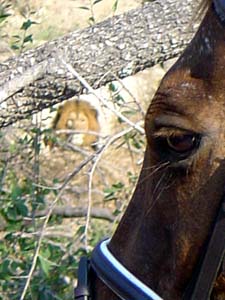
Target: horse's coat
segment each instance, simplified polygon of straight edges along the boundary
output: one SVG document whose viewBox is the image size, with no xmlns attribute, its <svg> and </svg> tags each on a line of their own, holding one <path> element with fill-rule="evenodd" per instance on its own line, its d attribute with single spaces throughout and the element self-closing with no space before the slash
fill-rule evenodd
<svg viewBox="0 0 225 300">
<path fill-rule="evenodd" d="M 111 241 L 109 247 L 111 251 L 124 266 L 166 300 L 181 300 L 191 278 L 194 268 L 200 256 L 219 206 L 224 191 L 225 181 L 225 27 L 220 20 L 214 9 L 212 1 L 205 0 L 202 4 L 207 4 L 208 9 L 205 17 L 195 37 L 178 61 L 165 76 L 147 112 L 145 126 L 147 141 L 147 146 L 143 166 L 137 186 L 128 208 Z M 116 296 L 97 279 L 93 288 L 96 300 L 119 300 Z M 215 283 L 215 287 L 211 297 L 214 300 L 225 300 L 225 272 L 221 270 Z"/>
</svg>

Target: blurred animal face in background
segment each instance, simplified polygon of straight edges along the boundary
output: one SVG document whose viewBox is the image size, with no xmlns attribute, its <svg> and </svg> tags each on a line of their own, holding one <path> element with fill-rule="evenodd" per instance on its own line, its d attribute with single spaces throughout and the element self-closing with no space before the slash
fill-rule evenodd
<svg viewBox="0 0 225 300">
<path fill-rule="evenodd" d="M 64 140 L 68 139 L 71 142 L 76 145 L 83 146 L 89 146 L 93 147 L 93 146 L 98 140 L 98 135 L 100 128 L 98 120 L 98 115 L 97 110 L 93 107 L 86 101 L 79 101 L 75 100 L 67 102 L 63 105 L 59 107 L 57 114 L 53 122 L 53 129 L 58 131 L 63 130 L 70 130 L 68 131 L 74 130 L 74 133 L 69 132 L 67 133 L 59 133 L 60 138 Z"/>
<path fill-rule="evenodd" d="M 89 130 L 89 121 L 88 116 L 83 113 L 83 112 L 78 110 L 78 111 L 75 112 L 73 111 L 69 113 L 68 118 L 66 125 L 66 128 L 72 130 L 78 131 L 78 133 L 74 134 L 71 135 L 71 142 L 76 145 L 78 145 L 80 146 L 84 144 L 86 134 L 84 133 L 79 133 L 79 131 L 83 132 L 88 132 Z"/>
</svg>

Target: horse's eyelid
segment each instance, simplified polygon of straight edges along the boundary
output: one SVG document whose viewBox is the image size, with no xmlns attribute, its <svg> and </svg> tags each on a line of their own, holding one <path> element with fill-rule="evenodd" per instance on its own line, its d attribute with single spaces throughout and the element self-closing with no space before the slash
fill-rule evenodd
<svg viewBox="0 0 225 300">
<path fill-rule="evenodd" d="M 167 138 L 171 136 L 180 136 L 191 135 L 195 136 L 193 135 L 198 135 L 198 133 L 195 133 L 191 131 L 184 130 L 178 129 L 174 129 L 164 128 L 162 129 L 157 131 L 152 134 L 153 138 Z"/>
</svg>

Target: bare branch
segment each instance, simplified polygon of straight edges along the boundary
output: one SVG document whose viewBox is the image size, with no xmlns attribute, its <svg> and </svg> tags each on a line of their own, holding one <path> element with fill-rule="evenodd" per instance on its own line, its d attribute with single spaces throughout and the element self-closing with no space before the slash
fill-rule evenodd
<svg viewBox="0 0 225 300">
<path fill-rule="evenodd" d="M 61 185 L 59 193 L 51 204 L 45 217 L 42 227 L 40 231 L 40 235 L 39 235 L 36 248 L 34 254 L 31 266 L 27 276 L 26 282 L 21 295 L 20 300 L 24 300 L 24 299 L 29 288 L 31 279 L 36 267 L 37 262 L 41 247 L 45 232 L 48 225 L 49 220 L 55 207 L 63 193 L 67 185 L 76 174 L 90 161 L 95 158 L 95 154 L 92 155 L 80 163 L 80 165 L 74 169 L 72 173 L 68 175 L 68 176 L 62 185 Z"/>
<path fill-rule="evenodd" d="M 193 10 L 198 7 L 199 1 L 185 0 L 158 0 L 147 4 L 140 8 L 129 12 L 121 16 L 117 16 L 83 30 L 77 31 L 24 53 L 18 57 L 10 59 L 0 65 L 0 84 L 1 88 L 0 115 L 0 128 L 8 125 L 16 121 L 61 101 L 84 92 L 84 87 L 79 81 L 75 79 L 65 67 L 61 65 L 58 58 L 61 52 L 66 61 L 94 88 L 100 87 L 113 79 L 112 73 L 121 78 L 134 74 L 139 71 L 176 56 L 181 53 L 194 34 L 195 29 L 191 22 L 193 15 Z M 33 78 L 26 75 L 34 73 Z"/>
<path fill-rule="evenodd" d="M 86 217 L 87 215 L 87 208 L 83 207 L 62 206 L 55 206 L 52 211 L 51 216 L 60 216 L 64 218 L 75 218 Z M 92 207 L 91 210 L 90 214 L 92 218 L 94 218 L 106 220 L 111 222 L 114 221 L 114 217 L 110 210 L 106 208 L 102 208 Z M 35 217 L 43 217 L 47 215 L 49 210 L 47 209 L 45 210 L 38 211 L 35 213 Z"/>
<path fill-rule="evenodd" d="M 62 58 L 62 63 L 75 78 L 77 78 L 88 91 L 88 92 L 92 94 L 107 108 L 111 111 L 119 118 L 126 123 L 138 131 L 142 134 L 144 134 L 144 129 L 137 124 L 135 124 L 126 117 L 121 113 L 117 110 L 109 105 L 108 101 L 102 97 L 100 97 L 84 78 L 69 64 L 67 64 Z"/>
</svg>

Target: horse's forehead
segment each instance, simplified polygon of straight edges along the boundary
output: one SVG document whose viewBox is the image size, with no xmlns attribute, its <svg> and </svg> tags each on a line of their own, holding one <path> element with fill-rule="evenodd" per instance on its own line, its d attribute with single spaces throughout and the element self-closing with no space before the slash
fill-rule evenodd
<svg viewBox="0 0 225 300">
<path fill-rule="evenodd" d="M 162 82 L 153 100 L 148 112 L 150 117 L 152 115 L 158 116 L 163 114 L 170 115 L 176 115 L 189 121 L 193 127 L 200 130 L 220 133 L 225 132 L 225 81 L 215 82 L 208 82 L 204 80 L 193 78 L 190 75 L 189 70 L 184 70 L 180 71 L 174 71 L 166 76 Z"/>
<path fill-rule="evenodd" d="M 161 84 L 159 88 L 158 93 L 165 96 L 165 102 L 167 97 L 172 101 L 179 106 L 179 105 L 190 106 L 190 102 L 193 105 L 198 105 L 200 104 L 217 106 L 218 102 L 223 108 L 225 104 L 225 77 L 218 80 L 207 80 L 199 78 L 194 78 L 191 74 L 191 70 L 187 69 L 182 70 L 176 69 L 174 71 L 170 72 L 165 77 Z M 225 74 L 225 68 L 224 71 Z M 157 96 L 156 99 L 157 102 Z"/>
</svg>

